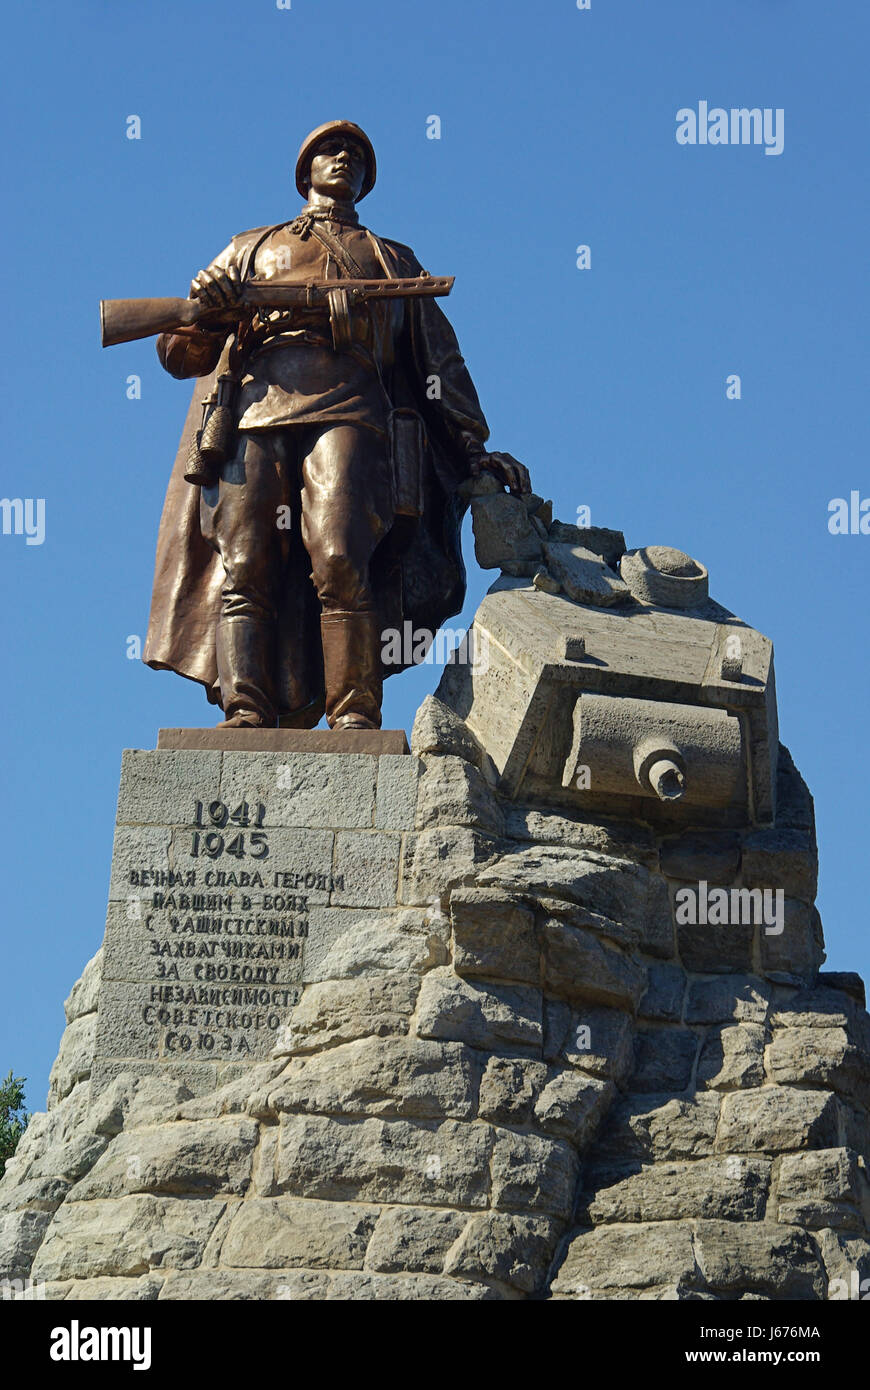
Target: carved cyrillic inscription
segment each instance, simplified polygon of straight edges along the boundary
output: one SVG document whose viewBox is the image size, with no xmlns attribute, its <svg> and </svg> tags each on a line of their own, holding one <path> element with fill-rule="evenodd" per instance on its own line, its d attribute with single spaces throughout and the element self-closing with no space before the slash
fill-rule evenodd
<svg viewBox="0 0 870 1390">
<path fill-rule="evenodd" d="M 110 932 L 120 931 L 108 958 L 113 984 L 104 1009 L 129 1019 L 103 1020 L 108 1055 L 136 1056 L 143 1060 L 250 1061 L 269 1055 L 276 1034 L 300 996 L 306 942 L 309 938 L 311 903 L 326 904 L 333 892 L 345 889 L 345 876 L 304 862 L 274 862 L 274 843 L 281 845 L 280 832 L 266 832 L 267 808 L 261 800 L 224 801 L 197 798 L 190 807 L 189 832 L 174 830 L 165 863 L 126 864 L 126 910 L 110 918 Z M 293 855 L 304 852 L 304 840 Z"/>
</svg>

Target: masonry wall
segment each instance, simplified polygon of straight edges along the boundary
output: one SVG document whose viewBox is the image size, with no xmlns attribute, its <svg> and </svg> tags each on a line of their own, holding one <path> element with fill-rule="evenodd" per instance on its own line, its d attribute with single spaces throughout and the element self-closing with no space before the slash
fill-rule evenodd
<svg viewBox="0 0 870 1390">
<path fill-rule="evenodd" d="M 813 1299 L 839 1295 L 839 1280 L 870 1276 L 867 1175 L 870 1026 L 858 977 L 826 974 L 814 898 L 816 865 L 811 798 L 782 749 L 777 825 L 767 830 L 658 836 L 646 825 L 583 820 L 498 797 L 480 746 L 445 708 L 427 700 L 416 723 L 413 758 L 136 753 L 125 764 L 106 943 L 73 993 L 46 1114 L 35 1117 L 0 1188 L 0 1265 L 6 1278 L 44 1280 L 47 1297 L 332 1299 L 729 1298 Z M 263 1058 L 177 1057 L 165 1040 L 179 1027 L 139 1025 L 155 927 L 129 909 L 131 871 L 189 868 L 190 802 L 231 804 L 263 802 L 271 861 L 281 873 L 317 873 L 302 955 L 289 961 L 282 981 L 295 991 Z M 703 879 L 710 885 L 781 886 L 788 906 L 782 934 L 676 924 L 674 893 Z M 196 986 L 195 957 L 183 958 L 185 985 Z M 133 885 L 146 908 L 155 886 Z"/>
</svg>

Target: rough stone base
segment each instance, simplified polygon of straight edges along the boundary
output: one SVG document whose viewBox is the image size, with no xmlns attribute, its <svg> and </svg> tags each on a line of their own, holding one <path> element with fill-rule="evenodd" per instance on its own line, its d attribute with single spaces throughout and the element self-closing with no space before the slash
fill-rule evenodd
<svg viewBox="0 0 870 1390">
<path fill-rule="evenodd" d="M 304 986 L 273 1054 L 215 1088 L 172 1066 L 122 1068 L 95 1090 L 91 1073 L 98 1027 L 102 957 L 93 958 L 67 1004 L 68 1024 L 52 1076 L 48 1112 L 34 1117 L 0 1188 L 0 1267 L 6 1278 L 44 1281 L 49 1298 L 458 1299 L 822 1299 L 855 1271 L 869 1277 L 870 1025 L 857 977 L 821 973 L 821 932 L 812 901 L 815 874 L 811 800 L 784 749 L 780 758 L 779 821 L 770 830 L 660 836 L 645 826 L 594 822 L 504 801 L 494 792 L 480 748 L 444 708 L 429 700 L 415 729 L 414 795 L 391 830 L 402 842 L 401 873 L 390 910 L 353 912 Z M 677 928 L 670 900 L 677 885 L 701 873 L 721 884 L 781 881 L 791 904 L 783 937 Z"/>
</svg>

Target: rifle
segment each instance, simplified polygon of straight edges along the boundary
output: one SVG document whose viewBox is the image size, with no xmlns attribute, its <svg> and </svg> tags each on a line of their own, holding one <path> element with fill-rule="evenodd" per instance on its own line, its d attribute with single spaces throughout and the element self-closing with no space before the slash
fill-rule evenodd
<svg viewBox="0 0 870 1390">
<path fill-rule="evenodd" d="M 259 310 L 326 308 L 346 314 L 352 305 L 396 298 L 439 297 L 449 295 L 455 278 L 425 275 L 404 279 L 350 279 L 294 283 L 252 278 L 245 282 L 237 304 L 213 306 L 196 299 L 167 298 L 104 300 L 100 303 L 101 339 L 103 347 L 137 340 L 184 327 L 198 325 L 205 329 L 235 324 Z"/>
<path fill-rule="evenodd" d="M 402 279 L 353 279 L 292 283 L 252 278 L 244 282 L 238 302 L 231 305 L 213 306 L 196 299 L 166 298 L 100 301 L 102 346 L 110 346 L 196 325 L 206 329 L 224 329 L 225 339 L 212 392 L 202 400 L 202 426 L 192 435 L 184 477 L 193 485 L 209 487 L 215 482 L 218 466 L 227 458 L 234 431 L 234 399 L 238 378 L 231 365 L 236 329 L 259 310 L 328 308 L 336 350 L 344 346 L 344 335 L 348 333 L 352 305 L 402 298 L 447 296 L 455 278 L 424 275 Z"/>
</svg>

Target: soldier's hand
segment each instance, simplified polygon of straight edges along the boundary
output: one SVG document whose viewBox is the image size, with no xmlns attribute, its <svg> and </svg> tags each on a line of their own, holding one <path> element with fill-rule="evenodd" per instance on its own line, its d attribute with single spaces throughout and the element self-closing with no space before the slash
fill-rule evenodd
<svg viewBox="0 0 870 1390">
<path fill-rule="evenodd" d="M 190 298 L 196 299 L 209 307 L 222 308 L 234 305 L 240 301 L 242 288 L 238 269 L 232 264 L 228 269 L 213 266 L 207 269 L 201 270 L 191 283 Z"/>
<path fill-rule="evenodd" d="M 490 473 L 509 489 L 514 496 L 528 495 L 532 492 L 531 480 L 527 468 L 508 453 L 500 452 L 482 453 L 476 461 L 476 468 Z"/>
</svg>

